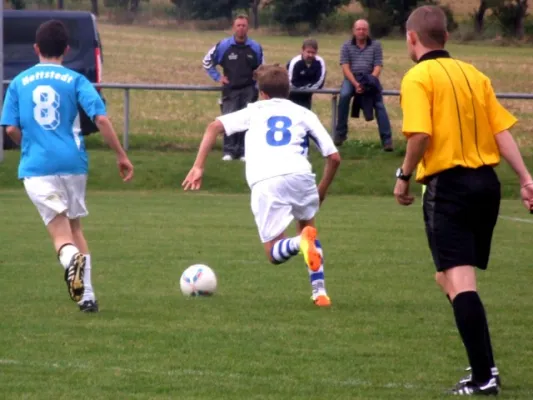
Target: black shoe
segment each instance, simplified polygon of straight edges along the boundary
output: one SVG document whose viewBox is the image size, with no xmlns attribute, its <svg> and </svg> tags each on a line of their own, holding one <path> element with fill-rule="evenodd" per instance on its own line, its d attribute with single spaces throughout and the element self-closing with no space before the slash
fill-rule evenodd
<svg viewBox="0 0 533 400">
<path fill-rule="evenodd" d="M 95 300 L 87 300 L 80 304 L 79 307 L 81 312 L 90 312 L 92 313 L 97 312 L 99 311 L 98 302 Z"/>
<path fill-rule="evenodd" d="M 393 152 L 394 150 L 393 146 L 390 144 L 388 144 L 383 146 L 383 151 L 388 152 Z"/>
<path fill-rule="evenodd" d="M 463 383 L 459 382 L 450 392 L 450 394 L 467 396 L 480 395 L 488 396 L 493 395 L 498 395 L 500 390 L 494 377 L 484 384 L 479 384 L 472 381 Z"/>
<path fill-rule="evenodd" d="M 65 280 L 67 284 L 68 291 L 70 296 L 73 301 L 78 302 L 81 300 L 84 292 L 84 285 L 83 281 L 85 264 L 86 264 L 86 258 L 82 253 L 78 253 L 73 256 L 68 267 L 65 271 Z"/>
<path fill-rule="evenodd" d="M 501 380 L 499 375 L 499 371 L 497 367 L 492 367 L 491 369 L 492 377 L 495 378 L 497 384 L 500 389 L 501 387 Z M 465 383 L 472 382 L 472 375 L 470 372 L 470 374 L 466 376 L 459 381 L 459 384 Z M 471 371 L 471 367 L 467 367 L 466 371 Z"/>
</svg>

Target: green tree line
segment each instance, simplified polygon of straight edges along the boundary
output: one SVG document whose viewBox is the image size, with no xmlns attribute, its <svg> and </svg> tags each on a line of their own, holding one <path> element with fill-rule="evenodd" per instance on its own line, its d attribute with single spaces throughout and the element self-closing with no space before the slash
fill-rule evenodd
<svg viewBox="0 0 533 400">
<path fill-rule="evenodd" d="M 208 20 L 224 18 L 230 19 L 239 11 L 245 11 L 251 16 L 252 24 L 255 28 L 259 27 L 259 15 L 264 9 L 271 13 L 273 20 L 289 31 L 299 24 L 307 24 L 312 29 L 318 29 L 324 20 L 339 11 L 340 8 L 349 4 L 352 0 L 169 0 L 177 10 L 177 14 L 195 20 Z M 520 39 L 524 38 L 528 4 L 528 0 L 480 0 L 472 14 L 472 20 L 473 30 L 477 33 L 482 33 L 485 26 L 486 16 L 490 10 L 494 18 L 498 21 L 504 35 Z M 403 31 L 406 20 L 412 10 L 422 4 L 438 4 L 438 0 L 358 0 L 364 9 L 375 36 L 386 36 L 396 29 Z M 133 14 L 139 12 L 141 0 L 101 0 L 105 7 L 118 8 Z M 449 28 L 452 32 L 457 26 L 451 9 L 446 6 L 442 6 L 449 19 Z M 26 0 L 9 0 L 13 8 L 22 9 L 26 7 Z M 36 0 L 49 5 L 57 4 L 57 8 L 63 8 L 64 0 Z M 90 0 L 93 13 L 98 14 L 98 8 L 99 0 Z"/>
</svg>

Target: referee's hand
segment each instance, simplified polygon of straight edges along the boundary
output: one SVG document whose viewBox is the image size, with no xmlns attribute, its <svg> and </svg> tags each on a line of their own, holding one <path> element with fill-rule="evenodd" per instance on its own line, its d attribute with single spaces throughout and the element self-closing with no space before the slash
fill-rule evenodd
<svg viewBox="0 0 533 400">
<path fill-rule="evenodd" d="M 396 184 L 394 190 L 394 195 L 398 203 L 405 206 L 411 205 L 414 201 L 414 196 L 409 194 L 409 181 L 405 181 L 401 179 L 397 179 Z"/>
<path fill-rule="evenodd" d="M 533 182 L 531 182 L 524 184 L 521 188 L 521 197 L 524 205 L 529 211 L 533 213 Z"/>
</svg>

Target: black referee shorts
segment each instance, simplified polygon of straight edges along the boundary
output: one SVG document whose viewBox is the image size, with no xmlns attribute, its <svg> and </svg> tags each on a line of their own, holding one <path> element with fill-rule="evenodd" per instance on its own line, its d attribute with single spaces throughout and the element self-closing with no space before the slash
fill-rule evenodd
<svg viewBox="0 0 533 400">
<path fill-rule="evenodd" d="M 439 173 L 429 178 L 423 200 L 423 210 L 427 237 L 437 271 L 441 272 L 453 267 L 465 265 L 472 265 L 483 270 L 487 268 L 490 254 L 493 231 L 498 217 L 501 197 L 499 180 L 493 168 L 488 166 L 475 169 L 457 167 Z"/>
</svg>

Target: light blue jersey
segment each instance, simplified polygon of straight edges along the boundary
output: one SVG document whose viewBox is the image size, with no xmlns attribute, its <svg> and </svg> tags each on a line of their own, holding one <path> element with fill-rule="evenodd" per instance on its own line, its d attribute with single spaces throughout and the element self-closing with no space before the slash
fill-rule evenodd
<svg viewBox="0 0 533 400">
<path fill-rule="evenodd" d="M 106 115 L 105 105 L 93 85 L 83 76 L 74 71 L 62 66 L 53 64 L 39 64 L 20 73 L 10 84 L 6 94 L 0 125 L 20 127 L 22 133 L 21 154 L 18 175 L 19 179 L 38 176 L 74 174 L 88 174 L 88 160 L 83 138 L 81 134 L 78 105 L 82 107 L 92 121 L 98 115 Z"/>
</svg>

